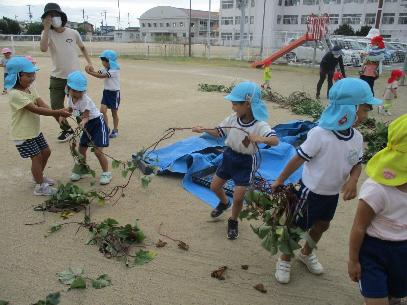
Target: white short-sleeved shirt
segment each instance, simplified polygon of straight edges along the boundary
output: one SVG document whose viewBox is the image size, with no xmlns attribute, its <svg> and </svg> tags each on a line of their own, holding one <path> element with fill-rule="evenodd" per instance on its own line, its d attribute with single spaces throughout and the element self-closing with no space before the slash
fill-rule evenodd
<svg viewBox="0 0 407 305">
<path fill-rule="evenodd" d="M 401 191 L 395 187 L 386 186 L 378 183 L 369 178 L 363 184 L 360 191 L 359 198 L 363 200 L 372 208 L 376 215 L 369 226 L 366 231 L 369 236 L 375 237 L 383 240 L 396 241 L 407 241 L 407 193 Z"/>
<path fill-rule="evenodd" d="M 71 96 L 68 97 L 68 107 L 72 108 L 73 110 L 73 114 L 76 118 L 77 117 L 81 115 L 87 110 L 89 111 L 89 120 L 100 117 L 101 115 L 100 111 L 99 110 L 96 106 L 95 104 L 87 94 L 84 94 L 82 98 L 76 103 L 74 104 Z"/>
<path fill-rule="evenodd" d="M 352 167 L 356 165 L 362 161 L 363 153 L 363 138 L 359 131 L 353 128 L 349 130 L 349 134 L 345 136 L 336 131 L 332 131 L 316 126 L 309 131 L 306 140 L 297 150 L 298 155 L 307 161 L 304 165 L 302 176 L 302 180 L 305 186 L 315 193 L 322 195 L 333 195 L 338 194 L 349 175 Z"/>
<path fill-rule="evenodd" d="M 102 75 L 106 76 L 108 77 L 104 79 L 104 88 L 105 90 L 116 91 L 120 90 L 120 70 L 104 69 L 102 69 L 97 72 Z"/>
<path fill-rule="evenodd" d="M 52 61 L 52 65 L 51 76 L 58 78 L 67 79 L 68 74 L 73 71 L 80 70 L 80 67 L 78 53 L 78 47 L 83 45 L 80 35 L 77 31 L 66 27 L 62 33 L 59 33 L 54 30 L 49 30 L 49 36 L 48 45 L 50 52 Z"/>
<path fill-rule="evenodd" d="M 216 127 L 221 137 L 226 137 L 225 145 L 229 147 L 233 150 L 239 153 L 251 155 L 256 153 L 257 149 L 255 145 L 251 144 L 247 147 L 241 142 L 247 137 L 247 133 L 244 132 L 235 128 L 224 128 L 227 127 L 235 127 L 243 129 L 250 134 L 255 134 L 266 137 L 276 136 L 275 132 L 270 126 L 267 122 L 254 120 L 247 123 L 243 123 L 240 118 L 237 117 L 236 113 L 233 113 L 224 120 Z"/>
<path fill-rule="evenodd" d="M 385 92 L 384 93 L 383 98 L 387 100 L 391 100 L 394 99 L 394 95 L 391 89 L 393 89 L 397 90 L 398 88 L 398 81 L 396 80 L 391 83 L 387 83 L 385 88 Z"/>
</svg>

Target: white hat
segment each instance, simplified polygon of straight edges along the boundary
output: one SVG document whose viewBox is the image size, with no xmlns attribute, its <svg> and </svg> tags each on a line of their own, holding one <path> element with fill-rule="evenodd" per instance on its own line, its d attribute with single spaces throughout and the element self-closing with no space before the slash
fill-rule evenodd
<svg viewBox="0 0 407 305">
<path fill-rule="evenodd" d="M 380 32 L 379 29 L 374 28 L 370 29 L 368 35 L 365 37 L 370 39 L 377 36 L 380 36 Z"/>
</svg>

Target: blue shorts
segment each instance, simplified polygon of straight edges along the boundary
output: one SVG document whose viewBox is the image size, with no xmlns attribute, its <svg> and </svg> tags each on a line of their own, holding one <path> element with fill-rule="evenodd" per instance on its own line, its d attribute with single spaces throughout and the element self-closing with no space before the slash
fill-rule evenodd
<svg viewBox="0 0 407 305">
<path fill-rule="evenodd" d="M 49 147 L 42 133 L 40 133 L 36 138 L 28 139 L 23 142 L 24 143 L 18 144 L 17 143 L 16 147 L 19 152 L 21 157 L 24 158 L 29 158 L 33 157 L 37 155 L 43 150 Z"/>
<path fill-rule="evenodd" d="M 296 212 L 295 224 L 304 230 L 310 229 L 316 222 L 321 221 L 330 222 L 334 217 L 338 202 L 339 198 L 339 194 L 333 195 L 322 195 L 314 193 L 307 188 L 300 179 L 300 188 L 296 195 L 299 199 L 299 202 L 296 208 L 295 214 Z"/>
<path fill-rule="evenodd" d="M 8 75 L 8 73 L 4 73 L 4 84 L 3 82 L 4 86 L 3 86 L 5 90 L 5 80 Z"/>
<path fill-rule="evenodd" d="M 83 131 L 80 141 L 80 145 L 86 147 L 92 146 L 101 147 L 109 147 L 109 136 L 108 129 L 105 123 L 102 114 L 101 116 L 90 120 L 86 123 L 84 127 L 87 132 Z"/>
<path fill-rule="evenodd" d="M 407 241 L 385 241 L 366 235 L 360 250 L 359 259 L 361 266 L 360 290 L 362 295 L 367 298 L 383 298 L 387 297 L 402 298 L 407 297 Z"/>
<path fill-rule="evenodd" d="M 219 177 L 224 180 L 232 179 L 236 186 L 250 186 L 254 172 L 255 167 L 254 165 L 255 161 L 255 157 L 251 155 L 242 154 L 234 151 L 229 147 L 224 151 L 222 160 L 217 169 L 216 174 Z"/>
<path fill-rule="evenodd" d="M 107 90 L 103 90 L 103 95 L 101 103 L 103 105 L 107 105 L 105 106 L 109 109 L 116 110 L 119 108 L 120 102 L 120 90 L 115 91 Z"/>
</svg>

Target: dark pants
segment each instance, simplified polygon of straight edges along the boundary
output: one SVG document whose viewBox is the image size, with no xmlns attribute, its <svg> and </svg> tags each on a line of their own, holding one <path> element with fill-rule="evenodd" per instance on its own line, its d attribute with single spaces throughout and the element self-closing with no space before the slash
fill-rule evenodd
<svg viewBox="0 0 407 305">
<path fill-rule="evenodd" d="M 51 76 L 50 79 L 50 84 L 49 88 L 50 92 L 50 97 L 51 109 L 56 110 L 64 108 L 64 102 L 66 93 L 65 92 L 65 88 L 68 80 L 64 79 L 58 78 Z M 71 129 L 71 127 L 67 121 L 68 120 L 64 120 L 60 125 L 61 130 L 67 131 L 67 130 Z"/>
<path fill-rule="evenodd" d="M 319 97 L 322 86 L 326 78 L 328 77 L 328 80 L 327 97 L 329 97 L 329 91 L 333 84 L 333 78 L 334 70 L 327 70 L 321 67 L 320 70 L 320 78 L 317 85 L 317 94 L 316 92 L 317 97 Z"/>
<path fill-rule="evenodd" d="M 369 85 L 371 89 L 373 95 L 374 97 L 374 83 L 376 78 L 371 76 L 361 75 L 360 74 L 360 79 L 361 79 L 367 82 Z"/>
</svg>

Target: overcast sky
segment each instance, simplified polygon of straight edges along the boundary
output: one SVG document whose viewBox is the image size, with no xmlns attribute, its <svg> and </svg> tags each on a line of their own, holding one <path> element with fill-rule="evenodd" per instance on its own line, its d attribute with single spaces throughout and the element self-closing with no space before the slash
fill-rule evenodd
<svg viewBox="0 0 407 305">
<path fill-rule="evenodd" d="M 31 4 L 31 11 L 33 15 L 33 21 L 39 21 L 46 3 L 51 2 L 55 2 L 59 4 L 61 8 L 68 16 L 68 20 L 78 22 L 82 22 L 82 9 L 85 9 L 85 20 L 87 17 L 89 22 L 100 27 L 102 18 L 100 13 L 105 10 L 107 11 L 107 24 L 117 26 L 117 18 L 119 13 L 117 0 L 52 0 L 48 1 L 40 0 L 0 0 L 0 17 L 5 16 L 13 19 L 22 20 L 29 20 L 28 15 L 28 4 Z M 156 6 L 172 6 L 182 8 L 189 8 L 189 0 L 120 0 L 121 23 L 121 27 L 127 27 L 129 22 L 131 26 L 139 26 L 138 18 L 147 10 Z M 208 10 L 209 6 L 209 0 L 192 0 L 192 9 L 203 10 Z M 212 0 L 212 11 L 219 11 L 219 0 Z M 130 18 L 128 20 L 128 13 Z"/>
</svg>

